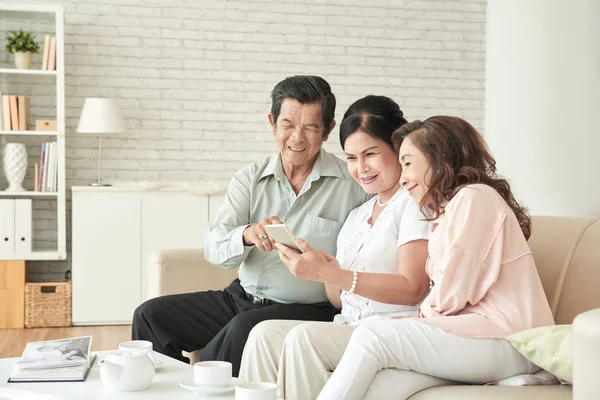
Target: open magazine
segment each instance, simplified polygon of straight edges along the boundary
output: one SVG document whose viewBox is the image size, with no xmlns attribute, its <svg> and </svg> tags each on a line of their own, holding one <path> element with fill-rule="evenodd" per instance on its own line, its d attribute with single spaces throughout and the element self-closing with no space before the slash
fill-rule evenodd
<svg viewBox="0 0 600 400">
<path fill-rule="evenodd" d="M 8 382 L 38 382 L 61 381 L 83 381 L 95 359 L 90 353 L 92 338 L 91 336 L 80 337 L 28 343 L 20 359 L 14 367 Z"/>
</svg>

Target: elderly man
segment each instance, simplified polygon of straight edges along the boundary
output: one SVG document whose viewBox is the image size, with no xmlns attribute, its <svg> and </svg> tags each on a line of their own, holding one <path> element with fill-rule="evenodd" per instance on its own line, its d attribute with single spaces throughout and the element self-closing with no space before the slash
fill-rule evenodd
<svg viewBox="0 0 600 400">
<path fill-rule="evenodd" d="M 152 340 L 155 350 L 177 359 L 183 359 L 181 352 L 202 348 L 201 360 L 225 360 L 232 362 L 234 376 L 238 375 L 243 349 L 250 331 L 259 322 L 272 319 L 331 321 L 336 312 L 327 299 L 323 284 L 295 278 L 279 259 L 274 243 L 264 230 L 267 224 L 286 223 L 297 236 L 306 240 L 315 247 L 335 255 L 337 235 L 350 211 L 367 200 L 367 196 L 348 173 L 345 162 L 321 149 L 334 127 L 335 98 L 328 83 L 319 76 L 292 76 L 278 83 L 272 91 L 272 108 L 268 117 L 279 152 L 264 160 L 246 167 L 237 172 L 230 183 L 224 203 L 208 227 L 204 256 L 208 261 L 223 268 L 240 266 L 238 278 L 222 291 L 201 292 L 161 297 L 147 301 L 135 310 L 132 333 L 133 339 Z"/>
</svg>

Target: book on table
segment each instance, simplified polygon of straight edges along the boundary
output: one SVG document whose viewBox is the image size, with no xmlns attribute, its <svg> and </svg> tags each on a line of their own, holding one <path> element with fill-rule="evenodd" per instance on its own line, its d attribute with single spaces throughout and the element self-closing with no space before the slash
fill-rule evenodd
<svg viewBox="0 0 600 400">
<path fill-rule="evenodd" d="M 96 357 L 90 354 L 92 336 L 79 337 L 28 343 L 20 359 L 14 367 L 7 382 L 53 382 L 84 381 Z"/>
</svg>

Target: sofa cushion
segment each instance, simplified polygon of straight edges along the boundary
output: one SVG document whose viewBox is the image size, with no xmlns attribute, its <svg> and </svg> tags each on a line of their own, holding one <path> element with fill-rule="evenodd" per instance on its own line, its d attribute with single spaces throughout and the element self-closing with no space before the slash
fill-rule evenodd
<svg viewBox="0 0 600 400">
<path fill-rule="evenodd" d="M 600 290 L 597 289 L 600 284 L 600 221 L 597 221 L 588 227 L 581 237 L 577 247 L 573 253 L 568 271 L 565 277 L 562 290 L 555 314 L 555 320 L 557 324 L 571 324 L 574 318 L 581 313 L 593 309 L 600 308 Z"/>
<path fill-rule="evenodd" d="M 410 397 L 410 400 L 479 400 L 483 399 L 488 400 L 537 400 L 541 399 L 546 400 L 572 400 L 572 388 L 569 386 L 535 386 L 513 387 L 484 386 L 459 385 L 461 386 L 443 386 L 425 390 L 418 393 Z"/>
<path fill-rule="evenodd" d="M 554 375 L 547 371 L 543 369 L 534 374 L 523 374 L 503 379 L 497 382 L 496 385 L 501 386 L 533 386 L 552 385 L 556 385 L 560 384 L 559 379 Z"/>
<path fill-rule="evenodd" d="M 594 219 L 540 216 L 533 216 L 532 221 L 532 235 L 528 242 L 533 254 L 538 272 L 551 309 L 557 323 L 562 324 L 570 324 L 577 314 L 586 310 L 600 307 L 600 294 L 596 295 L 586 293 L 579 298 L 579 294 L 570 290 L 565 293 L 571 302 L 575 299 L 575 303 L 569 303 L 563 294 L 566 281 L 569 289 L 575 285 L 582 284 L 580 271 L 593 270 L 592 282 L 600 282 L 600 266 L 594 264 L 598 258 L 591 257 L 591 253 L 573 260 L 574 254 L 581 253 L 581 239 L 591 234 L 590 239 L 600 240 L 597 232 L 589 232 L 589 228 L 593 226 L 600 229 L 600 222 Z M 584 250 L 585 254 L 594 249 Z"/>
<path fill-rule="evenodd" d="M 572 337 L 572 325 L 558 325 L 556 326 L 540 327 L 519 332 L 508 337 L 508 339 L 515 348 L 529 360 L 538 366 L 550 372 L 556 376 L 568 382 L 573 383 L 573 360 Z"/>
</svg>

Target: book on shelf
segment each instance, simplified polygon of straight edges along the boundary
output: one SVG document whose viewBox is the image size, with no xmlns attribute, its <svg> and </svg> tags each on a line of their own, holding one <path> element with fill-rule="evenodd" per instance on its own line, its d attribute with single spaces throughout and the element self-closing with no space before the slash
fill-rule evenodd
<svg viewBox="0 0 600 400">
<path fill-rule="evenodd" d="M 8 380 L 9 383 L 28 382 L 55 382 L 84 381 L 96 357 L 95 355 L 91 355 L 92 336 L 79 337 L 37 342 L 29 342 L 26 346 L 21 358 L 14 367 Z"/>
<path fill-rule="evenodd" d="M 42 144 L 41 148 L 39 166 L 37 170 L 37 178 L 35 181 L 34 191 L 39 192 L 56 192 L 58 185 L 58 150 L 55 142 L 48 142 Z"/>
<path fill-rule="evenodd" d="M 39 169 L 38 164 L 36 161 L 34 164 L 34 192 L 38 192 L 38 181 Z"/>
<path fill-rule="evenodd" d="M 19 130 L 29 130 L 30 124 L 30 98 L 27 96 L 18 96 L 18 108 L 19 126 Z"/>
<path fill-rule="evenodd" d="M 42 62 L 42 70 L 56 70 L 56 37 L 49 35 L 45 35 L 44 42 L 44 46 Z"/>
<path fill-rule="evenodd" d="M 3 122 L 2 120 L 3 126 L 3 130 L 11 130 L 11 122 L 10 109 L 10 105 L 9 96 L 7 95 L 2 95 L 2 106 Z"/>
<path fill-rule="evenodd" d="M 47 69 L 50 70 L 56 70 L 56 40 L 55 36 L 50 38 L 49 53 L 48 64 Z"/>
<path fill-rule="evenodd" d="M 9 98 L 10 106 L 11 126 L 12 130 L 19 130 L 18 104 L 17 96 L 15 95 L 10 95 Z"/>
<path fill-rule="evenodd" d="M 49 51 L 50 39 L 51 35 L 45 35 L 44 43 L 43 58 L 42 66 L 42 70 L 47 70 L 48 68 Z"/>
<path fill-rule="evenodd" d="M 28 96 L 16 95 L 3 95 L 0 93 L 2 101 L 2 109 L 0 113 L 2 116 L 2 130 L 11 130 L 15 131 L 22 130 L 29 130 L 30 124 L 30 99 Z"/>
</svg>

